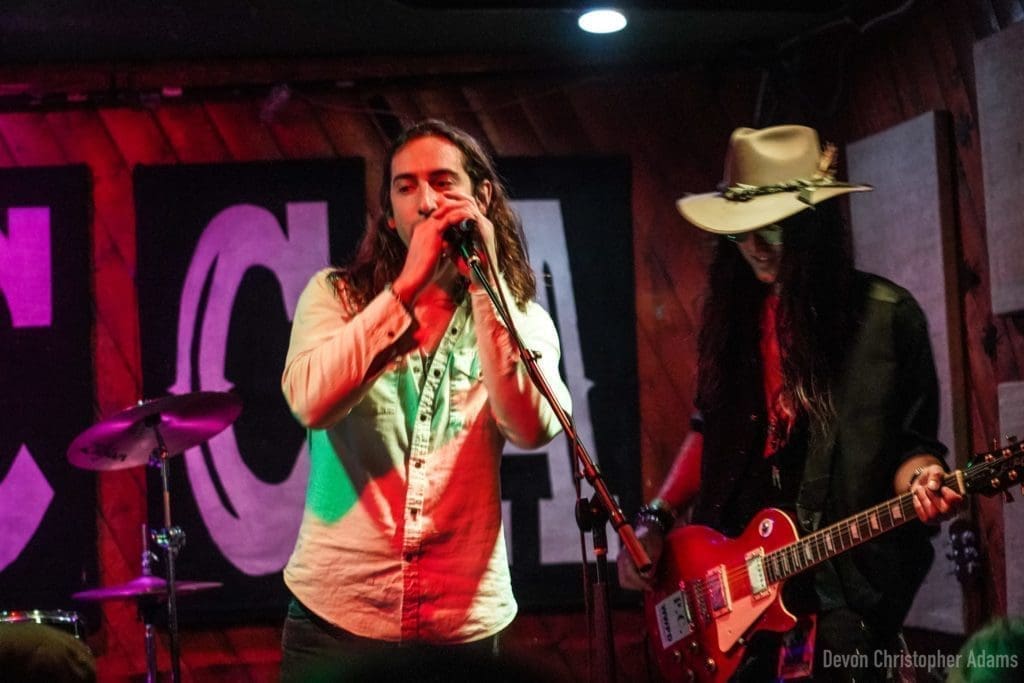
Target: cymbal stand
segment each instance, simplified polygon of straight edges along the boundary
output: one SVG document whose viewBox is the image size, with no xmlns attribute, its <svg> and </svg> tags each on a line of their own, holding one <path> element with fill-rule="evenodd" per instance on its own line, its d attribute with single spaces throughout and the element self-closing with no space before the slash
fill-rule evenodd
<svg viewBox="0 0 1024 683">
<path fill-rule="evenodd" d="M 137 601 L 138 613 L 144 625 L 147 672 L 146 683 L 157 683 L 157 664 L 155 634 L 155 613 L 158 608 L 158 601 L 150 596 L 140 595 Z M 142 524 L 142 538 L 143 542 L 141 558 L 142 576 L 152 576 L 151 566 L 156 556 L 149 549 L 149 538 L 147 524 Z"/>
<path fill-rule="evenodd" d="M 168 627 L 170 638 L 170 652 L 172 672 L 172 683 L 180 683 L 180 650 L 177 607 L 177 596 L 175 576 L 175 560 L 178 552 L 185 542 L 185 534 L 180 528 L 172 526 L 171 521 L 168 467 L 169 454 L 159 428 L 161 417 L 158 412 L 145 418 L 146 426 L 152 428 L 157 444 L 150 457 L 150 466 L 159 466 L 161 475 L 164 528 L 155 531 L 154 535 L 157 545 L 164 549 L 166 561 L 168 608 Z"/>
</svg>

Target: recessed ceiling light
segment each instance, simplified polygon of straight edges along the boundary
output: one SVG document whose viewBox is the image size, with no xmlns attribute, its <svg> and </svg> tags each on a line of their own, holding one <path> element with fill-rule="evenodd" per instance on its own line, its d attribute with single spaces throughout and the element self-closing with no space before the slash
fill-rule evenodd
<svg viewBox="0 0 1024 683">
<path fill-rule="evenodd" d="M 596 9 L 587 11 L 580 15 L 578 22 L 579 27 L 586 32 L 601 34 L 618 32 L 626 27 L 627 23 L 626 17 L 618 10 L 604 8 L 606 9 Z"/>
</svg>

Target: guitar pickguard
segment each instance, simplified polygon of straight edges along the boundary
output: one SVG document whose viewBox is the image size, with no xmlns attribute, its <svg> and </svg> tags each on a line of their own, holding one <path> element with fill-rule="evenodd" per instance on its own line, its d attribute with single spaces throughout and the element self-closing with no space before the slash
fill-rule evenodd
<svg viewBox="0 0 1024 683">
<path fill-rule="evenodd" d="M 780 593 L 781 583 L 770 583 L 763 564 L 763 555 L 797 539 L 797 533 L 792 521 L 782 511 L 769 509 L 761 512 L 740 538 L 730 539 L 706 527 L 690 526 L 677 529 L 670 534 L 662 570 L 664 580 L 656 587 L 653 600 L 648 601 L 649 624 L 659 632 L 655 647 L 660 668 L 671 681 L 689 680 L 691 672 L 699 681 L 725 681 L 742 659 L 744 638 L 756 629 L 785 630 L 796 620 L 781 604 Z"/>
</svg>

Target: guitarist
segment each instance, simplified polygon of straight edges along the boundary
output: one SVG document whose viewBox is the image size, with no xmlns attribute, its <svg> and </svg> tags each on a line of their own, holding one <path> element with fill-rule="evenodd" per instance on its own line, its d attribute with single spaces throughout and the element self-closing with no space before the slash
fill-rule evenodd
<svg viewBox="0 0 1024 683">
<path fill-rule="evenodd" d="M 889 281 L 854 269 L 850 233 L 834 198 L 873 188 L 835 180 L 835 147 L 821 148 L 816 130 L 788 124 L 759 130 L 739 128 L 731 136 L 721 192 L 687 196 L 676 202 L 680 213 L 692 224 L 716 236 L 699 340 L 697 418 L 657 496 L 638 513 L 637 532 L 656 564 L 677 515 L 692 504 L 691 521 L 735 538 L 763 507 L 780 507 L 794 512 L 801 534 L 844 518 L 909 489 L 921 524 L 911 523 L 794 577 L 783 586 L 783 602 L 791 611 L 814 623 L 814 680 L 886 680 L 875 652 L 893 651 L 902 622 L 932 559 L 929 525 L 955 513 L 962 496 L 943 485 L 945 447 L 937 441 L 938 388 L 924 313 L 908 292 Z M 781 635 L 762 631 L 751 640 L 734 680 L 773 680 L 777 675 Z M 658 574 L 640 575 L 626 553 L 618 556 L 620 583 L 631 589 L 649 589 Z"/>
</svg>

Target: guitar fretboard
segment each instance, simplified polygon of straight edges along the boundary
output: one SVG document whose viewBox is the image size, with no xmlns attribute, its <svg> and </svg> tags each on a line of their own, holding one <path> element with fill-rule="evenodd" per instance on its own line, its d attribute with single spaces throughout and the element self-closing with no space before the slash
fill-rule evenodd
<svg viewBox="0 0 1024 683">
<path fill-rule="evenodd" d="M 772 583 L 784 580 L 916 518 L 912 493 L 906 493 L 815 532 L 765 555 L 764 564 L 768 580 Z M 944 485 L 959 491 L 955 472 L 944 477 Z"/>
</svg>

